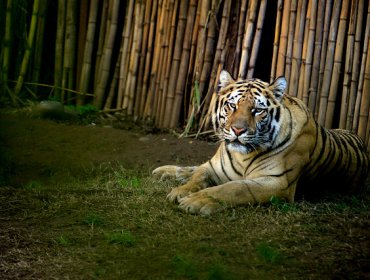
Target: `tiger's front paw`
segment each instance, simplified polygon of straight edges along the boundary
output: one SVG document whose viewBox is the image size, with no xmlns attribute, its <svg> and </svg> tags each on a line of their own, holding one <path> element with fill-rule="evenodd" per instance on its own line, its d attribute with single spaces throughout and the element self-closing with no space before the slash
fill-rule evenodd
<svg viewBox="0 0 370 280">
<path fill-rule="evenodd" d="M 188 213 L 196 214 L 200 214 L 206 216 L 208 216 L 223 209 L 223 207 L 221 203 L 212 197 L 208 194 L 208 190 L 203 190 L 196 193 L 191 194 L 179 200 L 180 204 L 179 203 L 179 208 L 184 211 Z"/>
<path fill-rule="evenodd" d="M 173 188 L 169 194 L 167 195 L 167 199 L 171 202 L 179 202 L 180 200 L 181 199 L 187 196 L 192 193 L 199 191 L 201 189 L 198 187 L 187 184 L 184 185 L 176 188 Z"/>
<path fill-rule="evenodd" d="M 152 174 L 155 179 L 159 180 L 163 180 L 167 179 L 176 178 L 177 171 L 178 167 L 173 165 L 166 165 L 157 168 L 152 171 Z"/>
</svg>

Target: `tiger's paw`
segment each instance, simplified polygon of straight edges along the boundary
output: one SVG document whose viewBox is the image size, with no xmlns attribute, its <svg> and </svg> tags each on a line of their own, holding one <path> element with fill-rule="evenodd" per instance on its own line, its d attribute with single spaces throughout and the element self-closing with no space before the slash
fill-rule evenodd
<svg viewBox="0 0 370 280">
<path fill-rule="evenodd" d="M 179 202 L 180 200 L 181 199 L 187 196 L 192 193 L 194 193 L 200 190 L 198 187 L 186 184 L 185 185 L 175 188 L 174 187 L 168 195 L 167 194 L 167 199 L 171 202 Z"/>
<path fill-rule="evenodd" d="M 190 178 L 198 167 L 199 166 L 178 167 L 180 166 L 170 165 L 166 165 L 157 168 L 153 170 L 152 175 L 153 175 L 155 179 L 161 180 L 170 179 L 175 179 L 180 182 L 182 183 L 186 183 Z"/>
<path fill-rule="evenodd" d="M 152 171 L 152 174 L 155 179 L 159 180 L 163 180 L 167 179 L 176 178 L 177 170 L 179 167 L 172 165 L 166 165 L 157 168 Z"/>
<path fill-rule="evenodd" d="M 212 197 L 208 195 L 207 190 L 204 190 L 199 192 L 191 194 L 183 198 L 179 199 L 179 208 L 184 211 L 188 213 L 195 214 L 199 214 L 204 216 L 208 216 L 223 209 L 224 208 L 222 204 L 218 201 Z"/>
</svg>

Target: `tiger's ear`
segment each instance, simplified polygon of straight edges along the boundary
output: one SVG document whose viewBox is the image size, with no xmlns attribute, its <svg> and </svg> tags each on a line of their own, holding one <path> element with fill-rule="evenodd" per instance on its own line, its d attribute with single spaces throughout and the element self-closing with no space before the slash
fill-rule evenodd
<svg viewBox="0 0 370 280">
<path fill-rule="evenodd" d="M 281 100 L 283 96 L 287 86 L 287 82 L 285 78 L 286 77 L 281 76 L 277 78 L 273 83 L 269 85 L 269 88 L 272 92 L 273 90 L 274 95 L 279 101 Z"/>
<path fill-rule="evenodd" d="M 221 88 L 225 87 L 230 84 L 234 82 L 235 82 L 231 75 L 225 70 L 222 70 L 219 77 L 219 88 Z"/>
</svg>

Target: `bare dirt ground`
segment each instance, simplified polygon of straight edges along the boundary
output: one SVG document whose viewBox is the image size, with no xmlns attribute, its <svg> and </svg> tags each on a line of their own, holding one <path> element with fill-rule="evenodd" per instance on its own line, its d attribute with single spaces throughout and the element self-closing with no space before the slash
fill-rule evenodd
<svg viewBox="0 0 370 280">
<path fill-rule="evenodd" d="M 0 136 L 2 172 L 7 184 L 14 186 L 19 186 L 33 180 L 46 180 L 50 177 L 63 176 L 78 176 L 82 170 L 96 167 L 107 162 L 116 163 L 127 169 L 138 169 L 149 172 L 158 166 L 168 164 L 186 164 L 193 165 L 202 163 L 213 155 L 217 147 L 215 143 L 209 143 L 193 139 L 180 139 L 170 134 L 145 134 L 141 132 L 116 129 L 109 126 L 79 125 L 60 123 L 50 120 L 30 118 L 21 115 L 9 114 L 1 114 L 0 119 Z"/>
</svg>

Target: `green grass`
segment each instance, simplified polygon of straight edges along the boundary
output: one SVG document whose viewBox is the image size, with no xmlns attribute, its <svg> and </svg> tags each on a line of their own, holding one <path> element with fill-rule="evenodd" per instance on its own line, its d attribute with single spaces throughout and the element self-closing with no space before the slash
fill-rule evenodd
<svg viewBox="0 0 370 280">
<path fill-rule="evenodd" d="M 312 203 L 302 201 L 290 204 L 272 198 L 270 205 L 242 207 L 224 211 L 207 218 L 183 213 L 166 200 L 166 195 L 176 182 L 157 182 L 146 176 L 149 170 L 139 171 L 126 170 L 114 165 L 92 169 L 78 178 L 68 178 L 64 181 L 32 181 L 22 188 L 0 186 L 0 242 L 1 246 L 0 275 L 5 279 L 50 279 L 63 277 L 73 279 L 301 279 L 366 278 L 368 261 L 370 256 L 369 241 L 369 194 Z"/>
<path fill-rule="evenodd" d="M 119 244 L 123 245 L 127 247 L 131 247 L 135 245 L 136 241 L 133 235 L 129 232 L 124 231 L 120 231 L 118 232 L 114 232 L 107 235 L 107 242 L 111 244 Z"/>
</svg>

